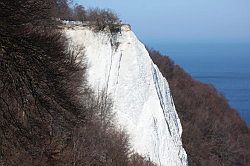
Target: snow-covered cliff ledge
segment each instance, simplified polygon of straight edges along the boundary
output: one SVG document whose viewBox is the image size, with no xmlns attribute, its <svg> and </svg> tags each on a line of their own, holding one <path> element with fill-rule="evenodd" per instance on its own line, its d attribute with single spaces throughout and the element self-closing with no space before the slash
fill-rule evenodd
<svg viewBox="0 0 250 166">
<path fill-rule="evenodd" d="M 118 123 L 126 129 L 131 138 L 131 144 L 135 151 L 143 155 L 148 157 L 158 165 L 169 166 L 176 166 L 187 165 L 187 156 L 182 146 L 181 137 L 182 129 L 170 92 L 168 83 L 151 60 L 147 51 L 144 46 L 136 37 L 129 27 L 124 25 L 118 33 L 113 34 L 109 32 L 94 32 L 86 27 L 78 27 L 65 29 L 66 36 L 72 41 L 72 47 L 83 47 L 87 58 L 89 68 L 88 71 L 88 81 L 95 91 L 106 89 L 110 95 L 114 103 L 114 112 L 116 113 Z"/>
</svg>

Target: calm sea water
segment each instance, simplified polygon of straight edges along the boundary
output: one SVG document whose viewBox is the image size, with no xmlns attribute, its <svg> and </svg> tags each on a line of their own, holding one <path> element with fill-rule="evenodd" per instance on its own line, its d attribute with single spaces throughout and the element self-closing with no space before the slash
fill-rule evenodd
<svg viewBox="0 0 250 166">
<path fill-rule="evenodd" d="M 232 107 L 238 110 L 243 119 L 247 120 L 248 126 L 250 123 L 250 43 L 217 43 L 211 44 L 205 43 L 201 44 L 181 43 L 170 44 L 164 43 L 166 44 L 158 44 L 153 47 L 156 48 L 162 52 L 170 56 L 176 63 L 180 65 L 196 79 L 206 83 L 212 84 L 227 98 L 229 102 Z"/>
</svg>

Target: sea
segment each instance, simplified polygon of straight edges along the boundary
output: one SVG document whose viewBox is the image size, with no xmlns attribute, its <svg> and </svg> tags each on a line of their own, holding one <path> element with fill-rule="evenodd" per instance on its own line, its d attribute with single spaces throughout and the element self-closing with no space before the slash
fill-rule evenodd
<svg viewBox="0 0 250 166">
<path fill-rule="evenodd" d="M 158 50 L 162 53 L 167 55 L 186 70 L 194 78 L 202 82 L 214 85 L 218 91 L 224 95 L 227 99 L 231 107 L 236 109 L 240 114 L 243 119 L 250 125 L 250 42 L 240 43 L 230 43 L 222 42 L 214 43 L 210 42 L 202 43 L 177 43 L 179 42 L 171 43 L 165 43 L 161 43 L 153 44 L 153 47 Z"/>
</svg>

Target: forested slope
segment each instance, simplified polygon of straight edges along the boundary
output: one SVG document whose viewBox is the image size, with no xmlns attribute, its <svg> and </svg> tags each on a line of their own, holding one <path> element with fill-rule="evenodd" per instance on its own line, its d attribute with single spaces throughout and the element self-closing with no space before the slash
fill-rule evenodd
<svg viewBox="0 0 250 166">
<path fill-rule="evenodd" d="M 222 165 L 231 166 L 235 165 L 240 166 L 245 166 L 250 165 L 250 132 L 249 128 L 244 120 L 242 120 L 237 111 L 230 107 L 225 97 L 218 92 L 212 85 L 205 84 L 195 80 L 179 66 L 174 63 L 169 57 L 161 55 L 160 52 L 153 50 L 148 50 L 153 61 L 157 65 L 164 76 L 169 82 L 175 105 L 182 124 L 183 130 L 182 140 L 185 149 L 188 155 L 189 165 L 204 165 L 208 166 Z"/>
<path fill-rule="evenodd" d="M 84 54 L 68 51 L 68 46 L 67 41 L 61 32 L 57 27 L 58 23 L 55 15 L 58 1 L 54 0 L 10 0 L 8 1 L 0 1 L 0 111 L 0 165 L 22 165 L 26 166 L 33 165 L 49 166 L 58 165 L 149 165 L 153 164 L 137 154 L 131 151 L 128 141 L 129 137 L 124 131 L 117 129 L 113 120 L 112 103 L 108 96 L 103 93 L 95 95 L 87 85 L 85 72 L 87 67 L 85 63 L 77 63 L 76 59 L 84 58 Z"/>
</svg>

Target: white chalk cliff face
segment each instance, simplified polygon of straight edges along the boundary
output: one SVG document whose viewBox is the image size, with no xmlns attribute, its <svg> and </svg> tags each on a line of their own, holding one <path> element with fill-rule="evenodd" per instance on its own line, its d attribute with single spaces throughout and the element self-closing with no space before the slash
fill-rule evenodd
<svg viewBox="0 0 250 166">
<path fill-rule="evenodd" d="M 71 42 L 71 47 L 83 47 L 87 56 L 88 70 L 88 79 L 89 83 L 93 88 L 97 92 L 101 90 L 106 89 L 114 103 L 114 111 L 116 114 L 118 123 L 127 131 L 130 136 L 133 149 L 140 154 L 147 157 L 158 165 L 167 166 L 176 166 L 187 165 L 187 156 L 185 151 L 182 146 L 181 138 L 182 128 L 170 92 L 168 83 L 151 59 L 143 44 L 138 40 L 134 33 L 130 30 L 129 26 L 125 25 L 121 27 L 121 32 L 116 33 L 104 32 L 94 32 L 88 28 L 80 27 L 69 28 L 65 30 L 67 36 Z"/>
</svg>

